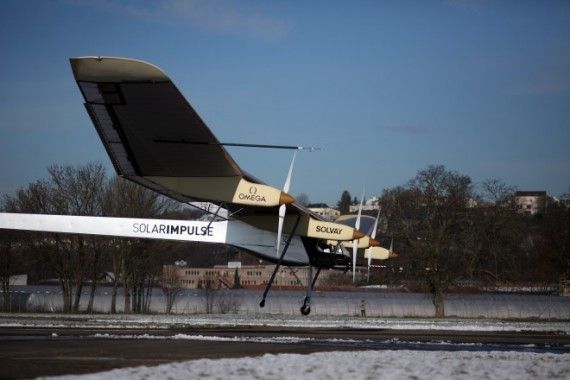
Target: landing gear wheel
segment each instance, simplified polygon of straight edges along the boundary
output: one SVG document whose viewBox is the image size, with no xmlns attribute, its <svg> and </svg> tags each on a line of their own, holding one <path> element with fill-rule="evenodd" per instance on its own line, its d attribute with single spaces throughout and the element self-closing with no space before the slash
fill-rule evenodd
<svg viewBox="0 0 570 380">
<path fill-rule="evenodd" d="M 265 300 L 264 299 L 260 302 L 259 306 L 262 308 L 265 306 Z"/>
<path fill-rule="evenodd" d="M 309 297 L 305 297 L 302 307 L 300 309 L 302 315 L 309 315 L 311 311 L 310 303 L 310 299 Z"/>
</svg>

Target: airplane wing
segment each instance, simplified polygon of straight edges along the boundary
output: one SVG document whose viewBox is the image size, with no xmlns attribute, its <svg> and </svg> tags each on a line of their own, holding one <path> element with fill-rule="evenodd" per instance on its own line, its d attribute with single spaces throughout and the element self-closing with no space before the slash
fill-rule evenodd
<svg viewBox="0 0 570 380">
<path fill-rule="evenodd" d="M 321 217 L 296 203 L 291 196 L 266 184 L 243 171 L 232 158 L 189 103 L 161 69 L 149 63 L 132 59 L 109 57 L 81 57 L 70 59 L 72 70 L 85 101 L 85 106 L 118 174 L 123 177 L 167 196 L 183 202 L 196 201 L 207 201 L 218 204 L 237 212 L 236 217 L 259 228 L 273 230 L 277 223 L 277 207 L 284 204 L 288 205 L 288 215 L 284 228 L 285 232 L 292 230 L 295 216 L 301 218 L 300 234 L 317 238 L 347 240 L 364 235 L 353 228 L 323 221 Z"/>
<path fill-rule="evenodd" d="M 238 179 L 243 176 L 243 172 L 208 128 L 203 121 L 162 70 L 148 63 L 129 59 L 116 58 L 83 57 L 70 59 L 72 70 L 85 101 L 85 106 L 116 170 L 119 175 L 177 200 L 187 202 L 197 198 L 155 179 L 159 178 L 210 177 Z M 190 150 L 188 143 L 193 143 Z"/>
</svg>

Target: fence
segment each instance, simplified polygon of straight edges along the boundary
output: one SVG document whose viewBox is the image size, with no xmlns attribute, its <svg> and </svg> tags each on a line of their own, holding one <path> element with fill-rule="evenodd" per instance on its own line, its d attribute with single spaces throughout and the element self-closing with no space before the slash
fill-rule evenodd
<svg viewBox="0 0 570 380">
<path fill-rule="evenodd" d="M 546 319 L 570 320 L 570 297 L 545 295 L 489 294 L 446 294 L 445 299 L 445 311 L 447 317 L 472 318 L 526 319 Z M 434 308 L 430 294 L 371 291 L 326 291 L 313 293 L 311 314 L 327 316 L 351 316 L 360 315 L 361 300 L 366 300 L 366 316 L 383 317 L 433 317 Z M 271 291 L 264 308 L 259 307 L 262 291 L 244 289 L 232 290 L 217 290 L 191 289 L 183 291 L 174 304 L 172 314 L 198 314 L 205 313 L 207 303 L 213 304 L 213 313 L 231 313 L 251 315 L 273 314 L 298 315 L 305 292 L 297 291 Z M 62 300 L 59 288 L 55 286 L 22 286 L 14 288 L 12 293 L 19 306 L 11 311 L 46 312 L 60 312 L 62 308 Z M 111 288 L 101 287 L 96 292 L 93 310 L 99 313 L 109 313 L 111 304 Z M 150 306 L 150 313 L 165 313 L 165 299 L 160 289 L 153 289 Z M 124 312 L 124 298 L 121 290 L 119 290 L 116 303 L 118 312 Z M 80 311 L 86 311 L 89 296 L 85 291 L 81 298 Z"/>
</svg>

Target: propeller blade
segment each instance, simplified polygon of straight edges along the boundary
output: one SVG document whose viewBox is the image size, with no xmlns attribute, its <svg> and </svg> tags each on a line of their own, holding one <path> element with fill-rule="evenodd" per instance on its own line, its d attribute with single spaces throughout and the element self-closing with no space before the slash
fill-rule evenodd
<svg viewBox="0 0 570 380">
<path fill-rule="evenodd" d="M 276 250 L 277 254 L 279 255 L 280 246 L 282 233 L 283 226 L 286 212 L 286 205 L 281 205 L 279 209 L 278 220 L 278 229 L 277 233 Z"/>
<path fill-rule="evenodd" d="M 371 236 L 372 239 L 375 239 L 377 231 L 378 224 L 380 215 L 380 210 L 379 210 L 374 224 L 373 229 Z M 368 280 L 369 282 L 370 272 L 371 260 L 372 256 L 370 253 L 370 249 L 367 250 L 369 250 L 368 261 Z"/>
<path fill-rule="evenodd" d="M 291 181 L 292 173 L 294 165 L 297 152 L 298 151 L 294 151 L 293 157 L 290 165 L 287 177 L 285 183 L 283 187 L 283 191 L 287 193 L 289 192 L 290 185 Z"/>
<path fill-rule="evenodd" d="M 355 283 L 355 278 L 356 274 L 355 272 L 356 262 L 357 246 L 357 242 L 356 238 L 353 242 L 352 263 L 352 271 L 353 283 Z M 359 207 L 358 214 L 355 224 L 355 230 L 359 230 L 360 226 L 360 222 L 365 192 L 363 189 L 361 200 Z"/>
<path fill-rule="evenodd" d="M 391 239 L 391 242 L 389 250 L 389 258 L 394 258 L 399 256 L 395 253 L 394 254 L 393 247 L 393 236 Z"/>
<path fill-rule="evenodd" d="M 357 219 L 355 223 L 355 229 L 359 230 L 361 221 L 361 216 L 363 204 L 365 193 L 363 189 L 361 201 L 359 207 L 357 217 Z"/>
<path fill-rule="evenodd" d="M 284 204 L 279 207 L 278 224 L 277 234 L 276 249 L 277 255 L 281 254 L 280 253 L 280 245 L 282 238 L 282 233 L 286 212 L 286 205 Z M 288 193 L 290 188 L 292 173 L 295 161 L 297 151 L 294 151 L 293 157 L 291 162 L 285 182 L 283 188 L 283 192 Z"/>
<path fill-rule="evenodd" d="M 372 239 L 375 239 L 377 232 L 378 225 L 379 221 L 380 214 L 380 210 L 379 210 L 377 215 L 377 219 L 376 217 L 374 225 L 373 228 L 373 230 L 371 235 Z"/>
<path fill-rule="evenodd" d="M 356 263 L 357 245 L 357 240 L 353 240 L 352 262 L 352 271 L 353 283 L 355 283 L 355 269 Z"/>
</svg>

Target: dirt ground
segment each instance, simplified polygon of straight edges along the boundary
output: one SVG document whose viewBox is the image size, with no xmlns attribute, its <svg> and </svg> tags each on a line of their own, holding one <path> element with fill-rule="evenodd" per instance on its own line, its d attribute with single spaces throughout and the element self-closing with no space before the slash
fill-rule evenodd
<svg viewBox="0 0 570 380">
<path fill-rule="evenodd" d="M 562 347 L 570 345 L 570 337 L 566 335 L 527 333 L 512 333 L 408 331 L 387 330 L 383 331 L 355 330 L 251 328 L 243 329 L 194 329 L 190 331 L 162 330 L 105 330 L 42 328 L 6 328 L 0 328 L 0 378 L 30 378 L 34 377 L 97 372 L 118 368 L 144 365 L 151 366 L 178 361 L 206 358 L 229 358 L 284 353 L 304 354 L 321 351 L 363 349 L 403 349 L 401 342 L 422 342 L 477 343 L 517 347 L 530 344 L 552 347 Z M 255 336 L 272 337 L 309 337 L 315 339 L 308 343 L 286 343 L 227 342 L 200 340 L 109 338 L 94 338 L 94 334 L 127 335 L 174 335 L 179 333 L 201 335 L 251 337 Z M 329 340 L 332 338 L 354 341 L 349 345 Z"/>
</svg>

